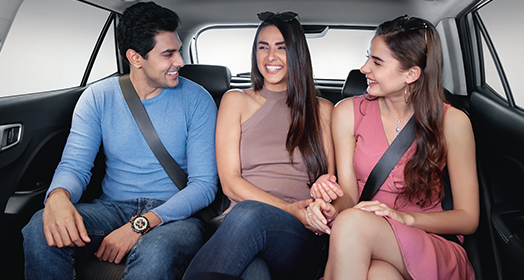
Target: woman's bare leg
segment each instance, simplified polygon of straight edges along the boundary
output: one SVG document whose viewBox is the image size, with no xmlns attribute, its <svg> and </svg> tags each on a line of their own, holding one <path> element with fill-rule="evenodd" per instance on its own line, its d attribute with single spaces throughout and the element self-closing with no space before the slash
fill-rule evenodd
<svg viewBox="0 0 524 280">
<path fill-rule="evenodd" d="M 329 257 L 326 268 L 325 276 L 324 280 L 343 279 L 367 279 L 372 260 L 382 261 L 390 265 L 390 267 L 382 265 L 373 266 L 373 273 L 378 275 L 382 269 L 387 269 L 394 268 L 404 279 L 411 279 L 407 271 L 394 233 L 389 223 L 383 218 L 372 213 L 363 211 L 358 209 L 347 209 L 338 215 L 333 226 L 330 241 Z"/>
</svg>

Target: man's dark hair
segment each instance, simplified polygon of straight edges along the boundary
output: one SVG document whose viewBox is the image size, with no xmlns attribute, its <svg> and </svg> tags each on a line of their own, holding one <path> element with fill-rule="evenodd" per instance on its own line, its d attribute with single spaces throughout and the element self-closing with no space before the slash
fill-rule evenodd
<svg viewBox="0 0 524 280">
<path fill-rule="evenodd" d="M 117 40 L 120 52 L 123 57 L 126 57 L 126 51 L 131 48 L 143 57 L 147 59 L 147 54 L 153 49 L 156 43 L 155 39 L 155 35 L 162 31 L 175 32 L 180 23 L 180 19 L 176 13 L 166 8 L 160 6 L 152 2 L 147 2 L 143 3 L 138 3 L 126 9 L 121 17 L 117 27 Z"/>
</svg>

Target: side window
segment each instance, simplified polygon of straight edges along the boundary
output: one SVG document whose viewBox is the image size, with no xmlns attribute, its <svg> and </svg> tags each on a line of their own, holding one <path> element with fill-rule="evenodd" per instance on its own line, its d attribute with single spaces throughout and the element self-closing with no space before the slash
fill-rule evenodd
<svg viewBox="0 0 524 280">
<path fill-rule="evenodd" d="M 5 96 L 45 91 L 79 86 L 96 42 L 104 24 L 110 13 L 78 1 L 62 0 L 24 0 L 14 20 L 0 55 L 0 97 Z M 117 71 L 114 35 L 110 32 L 100 51 L 88 81 L 93 81 L 109 75 Z"/>
<path fill-rule="evenodd" d="M 247 73 L 248 78 L 251 70 L 251 49 L 256 30 L 254 27 L 247 27 L 245 28 L 213 28 L 207 29 L 200 33 L 197 38 L 195 44 L 195 49 L 193 59 L 196 59 L 196 63 L 227 66 L 230 70 L 233 77 L 239 74 L 243 74 Z M 225 41 L 227 37 L 227 43 L 219 43 Z"/>
<path fill-rule="evenodd" d="M 333 79 L 344 80 L 347 76 L 350 70 L 360 68 L 366 59 L 365 55 L 374 34 L 374 29 L 364 29 L 334 28 L 328 30 L 320 35 L 306 35 L 312 59 L 313 71 L 315 78 L 320 79 Z M 224 65 L 229 67 L 233 76 L 237 76 L 241 74 L 249 76 L 251 69 L 251 49 L 256 31 L 256 27 L 237 28 L 228 28 L 214 27 L 202 31 L 197 38 L 195 43 L 196 51 L 193 52 L 193 59 L 198 63 Z M 227 37 L 227 44 L 216 44 Z"/>
<path fill-rule="evenodd" d="M 524 108 L 524 81 L 521 76 L 521 68 L 524 63 L 524 54 L 520 48 L 524 43 L 524 36 L 522 36 L 522 29 L 524 26 L 524 18 L 521 13 L 524 9 L 524 1 L 501 0 L 492 1 L 478 11 L 480 16 L 489 34 L 489 36 L 495 48 L 507 78 L 515 102 L 519 107 Z M 506 94 L 503 88 L 500 76 L 495 66 L 494 59 L 487 47 L 486 42 L 486 38 L 483 38 L 483 49 L 485 68 L 486 83 L 492 87 L 500 95 L 506 99 Z"/>
</svg>

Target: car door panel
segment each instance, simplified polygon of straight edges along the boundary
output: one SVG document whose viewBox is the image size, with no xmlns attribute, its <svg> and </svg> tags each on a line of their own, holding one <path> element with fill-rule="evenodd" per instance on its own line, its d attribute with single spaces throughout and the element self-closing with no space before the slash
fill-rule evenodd
<svg viewBox="0 0 524 280">
<path fill-rule="evenodd" d="M 470 101 L 470 115 L 476 139 L 479 172 L 481 176 L 481 186 L 487 196 L 486 203 L 487 207 L 489 224 L 498 254 L 501 258 L 495 260 L 502 269 L 502 275 L 504 279 L 517 279 L 524 273 L 524 269 L 520 263 L 524 258 L 524 205 L 521 200 L 524 195 L 523 183 L 524 179 L 524 151 L 521 147 L 524 142 L 524 113 L 519 109 L 511 107 L 508 103 L 497 95 L 488 87 L 484 87 L 473 92 Z"/>
<path fill-rule="evenodd" d="M 22 125 L 22 134 L 19 143 L 0 152 L 0 206 L 2 210 L 1 224 L 9 225 L 10 231 L 2 231 L 1 247 L 13 254 L 4 265 L 8 275 L 13 275 L 15 280 L 21 277 L 23 261 L 22 238 L 20 231 L 35 212 L 43 207 L 43 198 L 50 183 L 56 167 L 60 160 L 63 148 L 69 133 L 73 109 L 84 88 L 80 87 L 63 90 L 21 95 L 0 98 L 0 125 L 17 123 Z"/>
</svg>

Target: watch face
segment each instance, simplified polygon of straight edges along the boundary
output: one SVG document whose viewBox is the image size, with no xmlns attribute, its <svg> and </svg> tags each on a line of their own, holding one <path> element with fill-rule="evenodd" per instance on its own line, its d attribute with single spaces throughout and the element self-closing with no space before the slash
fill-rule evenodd
<svg viewBox="0 0 524 280">
<path fill-rule="evenodd" d="M 141 232 L 145 231 L 148 227 L 149 225 L 148 221 L 145 217 L 139 216 L 134 219 L 132 223 L 133 227 L 137 232 Z"/>
</svg>

